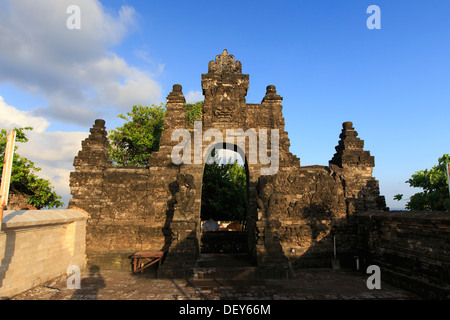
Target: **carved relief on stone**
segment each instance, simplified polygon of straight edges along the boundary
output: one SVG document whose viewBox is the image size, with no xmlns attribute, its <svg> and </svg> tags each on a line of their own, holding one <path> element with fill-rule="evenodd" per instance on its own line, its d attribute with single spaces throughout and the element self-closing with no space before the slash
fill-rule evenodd
<svg viewBox="0 0 450 320">
<path fill-rule="evenodd" d="M 196 190 L 195 189 L 194 179 L 192 175 L 188 174 L 178 174 L 177 178 L 178 190 L 175 196 L 176 200 L 176 203 L 174 207 L 177 213 L 181 214 L 182 216 L 186 217 L 186 213 L 193 213 L 193 205 L 195 201 Z"/>
<path fill-rule="evenodd" d="M 235 104 L 234 100 L 232 96 L 231 87 L 227 87 L 222 86 L 219 89 L 214 98 L 214 102 L 215 108 L 213 109 L 213 113 L 214 119 L 219 120 L 225 118 L 230 118 L 235 108 Z"/>
<path fill-rule="evenodd" d="M 270 206 L 270 202 L 272 198 L 274 182 L 274 176 L 261 176 L 258 181 L 257 188 L 257 196 L 256 201 L 257 205 L 258 219 L 264 219 L 268 218 L 269 214 Z"/>
<path fill-rule="evenodd" d="M 242 71 L 242 65 L 240 61 L 236 61 L 234 55 L 229 55 L 226 49 L 224 49 L 222 54 L 216 56 L 215 60 L 209 62 L 208 67 L 208 72 L 211 73 L 221 73 L 225 72 L 234 73 L 241 73 Z"/>
<path fill-rule="evenodd" d="M 242 74 L 242 66 L 240 62 L 235 59 L 233 55 L 229 55 L 226 49 L 222 54 L 216 56 L 215 60 L 210 61 L 208 65 L 208 73 L 202 75 L 202 87 L 205 98 L 204 119 L 208 122 L 241 122 L 246 118 L 245 111 L 245 98 L 249 84 L 249 74 Z"/>
</svg>

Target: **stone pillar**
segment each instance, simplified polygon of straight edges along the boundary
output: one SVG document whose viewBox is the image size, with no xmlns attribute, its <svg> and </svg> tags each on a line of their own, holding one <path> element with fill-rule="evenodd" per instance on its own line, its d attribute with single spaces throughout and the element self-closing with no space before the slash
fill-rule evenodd
<svg viewBox="0 0 450 320">
<path fill-rule="evenodd" d="M 107 138 L 107 134 L 105 126 L 105 121 L 101 119 L 96 119 L 94 125 L 90 130 L 90 135 L 82 143 L 82 149 L 75 158 L 73 164 L 75 168 L 75 172 L 71 172 L 70 177 L 70 185 L 72 198 L 69 202 L 69 208 L 74 207 L 80 208 L 88 212 L 91 220 L 96 220 L 100 219 L 100 212 L 102 196 L 103 180 L 103 175 L 105 168 L 111 167 L 112 165 L 108 155 L 109 145 Z"/>
<path fill-rule="evenodd" d="M 102 215 L 102 205 L 105 200 L 103 192 L 105 170 L 113 165 L 108 155 L 109 145 L 105 125 L 105 121 L 101 119 L 96 119 L 94 125 L 90 130 L 90 135 L 82 143 L 82 148 L 74 160 L 75 171 L 70 173 L 70 185 L 72 198 L 69 202 L 68 208 L 78 208 L 86 211 L 89 215 L 86 228 L 86 251 L 88 260 L 90 260 L 92 254 L 92 250 L 96 251 L 98 246 L 98 232 L 104 232 L 106 228 L 97 228 L 97 225 L 103 220 Z"/>
<path fill-rule="evenodd" d="M 294 155 L 290 151 L 290 141 L 288 137 L 288 134 L 285 130 L 285 122 L 284 118 L 282 114 L 282 107 L 281 103 L 283 99 L 280 95 L 277 94 L 276 88 L 273 84 L 266 87 L 266 94 L 262 100 L 261 105 L 261 111 L 266 110 L 270 113 L 268 117 L 269 123 L 267 124 L 269 129 L 279 129 L 279 157 L 280 155 L 279 163 L 283 170 L 288 170 L 300 166 L 300 159 Z"/>
<path fill-rule="evenodd" d="M 200 197 L 201 183 L 196 183 L 192 175 L 183 173 L 188 167 L 194 165 L 174 164 L 171 158 L 172 148 L 180 142 L 171 140 L 173 131 L 177 129 L 191 129 L 186 127 L 185 98 L 183 94 L 181 85 L 175 84 L 171 93 L 167 96 L 166 115 L 164 122 L 164 130 L 161 137 L 159 151 L 152 153 L 148 163 L 150 172 L 149 177 L 149 185 L 152 186 L 152 191 L 148 196 L 152 204 L 150 210 L 153 215 L 164 217 L 164 223 L 163 230 L 165 241 L 162 251 L 167 252 L 164 262 L 157 275 L 162 278 L 173 277 L 179 278 L 191 276 L 194 268 L 198 252 L 198 222 L 194 219 L 197 206 L 194 205 Z"/>
<path fill-rule="evenodd" d="M 364 146 L 364 141 L 358 138 L 358 134 L 354 128 L 352 122 L 344 122 L 342 131 L 340 135 L 340 140 L 336 148 L 336 152 L 329 164 L 332 169 L 337 167 L 337 171 L 343 180 L 344 192 L 347 204 L 347 215 L 352 216 L 356 213 L 374 209 L 385 210 L 385 205 L 384 197 L 380 196 L 378 181 L 372 177 L 373 167 L 375 166 L 374 157 L 370 155 L 370 152 L 363 150 Z"/>
<path fill-rule="evenodd" d="M 166 115 L 164 121 L 164 128 L 162 140 L 160 143 L 161 146 L 171 144 L 170 136 L 173 130 L 183 128 L 185 127 L 185 105 L 186 101 L 184 95 L 182 91 L 182 86 L 178 84 L 174 84 L 172 90 L 167 97 L 167 101 L 166 108 L 167 108 Z"/>
</svg>

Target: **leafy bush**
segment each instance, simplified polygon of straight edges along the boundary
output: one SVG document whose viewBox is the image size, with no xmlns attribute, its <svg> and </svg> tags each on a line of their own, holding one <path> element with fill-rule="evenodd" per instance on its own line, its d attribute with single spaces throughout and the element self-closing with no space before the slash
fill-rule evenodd
<svg viewBox="0 0 450 320">
<path fill-rule="evenodd" d="M 406 209 L 411 210 L 441 211 L 450 210 L 449 185 L 448 186 L 446 163 L 450 163 L 450 155 L 445 154 L 438 159 L 438 165 L 433 166 L 433 168 L 429 170 L 427 169 L 418 171 L 406 182 L 412 187 L 422 188 L 424 192 L 419 192 L 411 196 L 408 203 L 406 205 Z M 401 200 L 403 196 L 402 194 L 394 195 L 394 200 Z"/>
<path fill-rule="evenodd" d="M 57 192 L 52 191 L 53 187 L 49 180 L 40 178 L 35 174 L 42 169 L 35 167 L 35 163 L 21 156 L 15 152 L 13 159 L 13 163 L 11 177 L 10 191 L 23 194 L 23 195 L 27 196 L 27 202 L 31 205 L 39 209 L 46 207 L 51 208 L 63 206 L 65 204 L 58 200 L 63 198 L 55 193 Z M 0 172 L 2 172 L 4 164 L 5 150 L 7 142 L 7 131 L 2 128 L 0 136 Z M 26 143 L 28 140 L 24 131 L 34 129 L 30 127 L 23 128 L 15 128 L 16 134 L 16 142 L 22 143 Z M 16 145 L 15 150 L 18 149 Z"/>
</svg>

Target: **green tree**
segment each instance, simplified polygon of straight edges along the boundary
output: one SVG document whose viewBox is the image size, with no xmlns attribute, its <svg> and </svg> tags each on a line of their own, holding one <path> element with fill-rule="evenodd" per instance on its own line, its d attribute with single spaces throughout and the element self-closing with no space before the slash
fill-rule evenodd
<svg viewBox="0 0 450 320">
<path fill-rule="evenodd" d="M 201 120 L 203 112 L 203 108 L 204 102 L 200 101 L 198 102 L 193 103 L 189 104 L 187 103 L 183 106 L 185 106 L 185 118 L 187 126 L 193 126 L 194 122 L 194 121 Z"/>
<path fill-rule="evenodd" d="M 214 150 L 211 154 L 215 161 L 210 164 L 205 164 L 202 187 L 202 197 L 201 220 L 207 220 L 211 218 L 215 220 L 226 221 L 239 221 L 244 224 L 245 220 L 247 205 L 247 178 L 244 165 L 239 165 L 237 161 L 220 164 L 217 155 Z"/>
<path fill-rule="evenodd" d="M 450 155 L 445 154 L 438 159 L 438 165 L 433 166 L 433 168 L 429 170 L 428 169 L 417 171 L 407 182 L 412 187 L 421 188 L 424 190 L 413 195 L 412 195 L 406 205 L 406 209 L 411 210 L 441 211 L 450 210 L 450 204 L 448 184 L 447 178 L 446 163 L 450 162 Z M 401 200 L 403 196 L 402 194 L 394 195 L 394 200 Z"/>
<path fill-rule="evenodd" d="M 41 170 L 31 161 L 21 156 L 15 152 L 13 159 L 13 165 L 11 175 L 10 191 L 25 195 L 29 204 L 39 209 L 46 207 L 51 208 L 63 206 L 65 204 L 60 201 L 61 197 L 52 191 L 53 187 L 48 180 L 39 178 L 35 173 Z M 5 155 L 4 151 L 6 147 L 7 139 L 7 131 L 2 128 L 0 136 L 0 173 L 3 169 Z M 25 134 L 25 130 L 32 130 L 31 126 L 23 128 L 15 128 L 16 134 L 16 142 L 22 143 L 26 143 L 28 139 Z M 17 145 L 14 149 L 17 150 Z"/>
<path fill-rule="evenodd" d="M 123 126 L 109 132 L 110 147 L 109 154 L 114 163 L 119 166 L 146 166 L 151 153 L 159 150 L 159 143 L 163 127 L 163 122 L 166 110 L 162 102 L 160 105 L 145 106 L 137 105 L 132 107 L 132 111 L 128 112 L 126 116 L 121 113 L 118 117 L 127 121 Z"/>
</svg>

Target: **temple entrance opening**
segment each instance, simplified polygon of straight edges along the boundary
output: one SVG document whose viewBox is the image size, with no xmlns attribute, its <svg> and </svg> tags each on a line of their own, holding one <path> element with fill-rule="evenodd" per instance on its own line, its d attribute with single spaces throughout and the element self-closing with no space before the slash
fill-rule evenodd
<svg viewBox="0 0 450 320">
<path fill-rule="evenodd" d="M 239 153 L 236 146 L 220 145 L 213 149 L 204 168 L 202 187 L 201 216 L 201 254 L 243 254 L 248 252 L 247 215 L 248 189 L 248 169 L 245 160 L 245 155 Z"/>
</svg>

